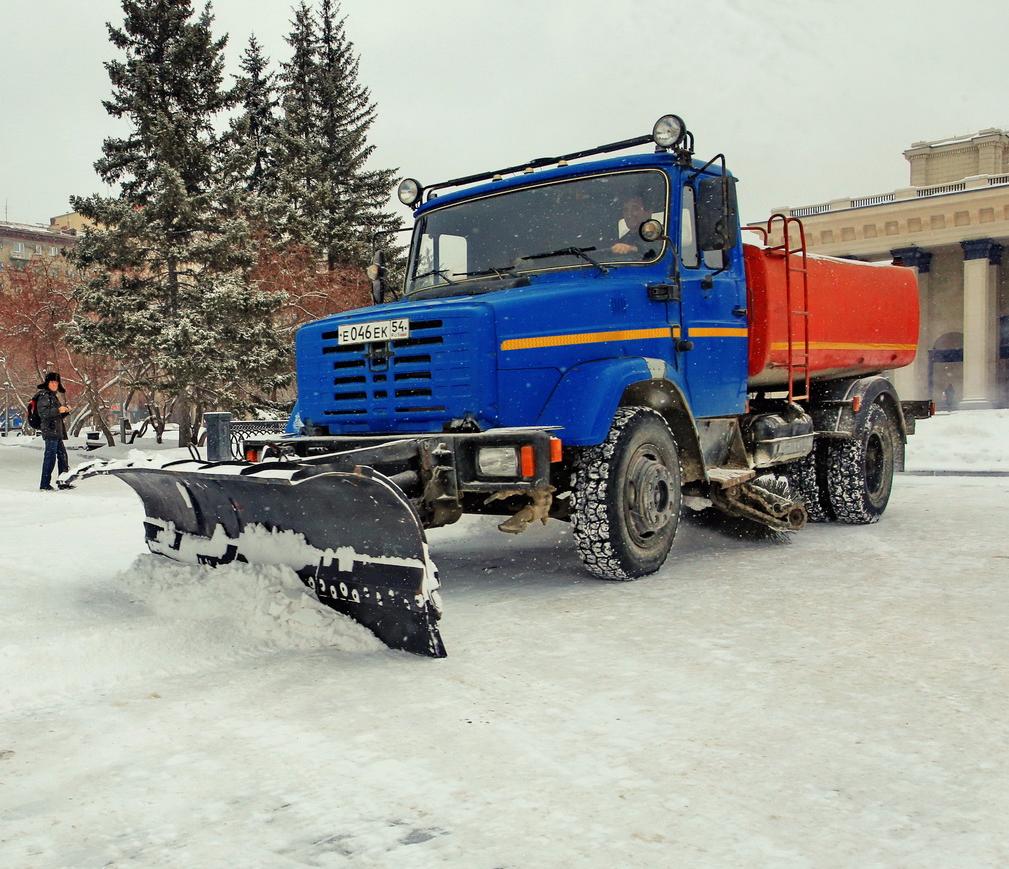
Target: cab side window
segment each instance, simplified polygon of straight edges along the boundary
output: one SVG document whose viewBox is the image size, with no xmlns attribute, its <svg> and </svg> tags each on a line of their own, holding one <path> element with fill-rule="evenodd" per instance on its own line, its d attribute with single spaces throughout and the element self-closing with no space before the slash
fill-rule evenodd
<svg viewBox="0 0 1009 869">
<path fill-rule="evenodd" d="M 725 262 L 725 253 L 721 249 L 698 251 L 697 238 L 696 196 L 692 186 L 684 185 L 681 202 L 681 259 L 685 268 L 700 268 L 702 258 L 704 267 L 714 270 L 723 269 Z"/>
</svg>

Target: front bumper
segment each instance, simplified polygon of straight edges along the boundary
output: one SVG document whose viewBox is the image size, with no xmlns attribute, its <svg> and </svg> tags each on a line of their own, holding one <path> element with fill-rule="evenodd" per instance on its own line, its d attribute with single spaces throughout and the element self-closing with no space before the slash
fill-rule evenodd
<svg viewBox="0 0 1009 869">
<path fill-rule="evenodd" d="M 459 499 L 466 493 L 541 489 L 550 484 L 551 465 L 560 459 L 555 427 L 515 427 L 469 433 L 309 436 L 271 436 L 247 439 L 244 444 L 245 458 L 255 460 L 286 456 L 350 470 L 359 466 L 371 467 L 392 478 L 407 481 L 416 474 L 416 483 L 425 489 L 431 478 L 439 479 L 439 495 Z M 513 447 L 518 452 L 527 447 L 533 461 L 524 474 L 520 461 L 518 473 L 513 477 L 486 476 L 479 472 L 476 455 L 481 447 Z"/>
</svg>

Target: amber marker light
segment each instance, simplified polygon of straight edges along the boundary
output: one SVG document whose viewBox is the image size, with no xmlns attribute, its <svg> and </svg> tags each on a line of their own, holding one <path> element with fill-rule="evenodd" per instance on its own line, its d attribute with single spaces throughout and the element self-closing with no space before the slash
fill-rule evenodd
<svg viewBox="0 0 1009 869">
<path fill-rule="evenodd" d="M 245 458 L 248 462 L 253 463 L 258 462 L 258 450 L 255 448 L 247 448 L 245 451 Z"/>
<path fill-rule="evenodd" d="M 562 442 L 560 438 L 552 437 L 550 439 L 550 462 L 554 463 L 562 461 Z"/>
<path fill-rule="evenodd" d="M 854 413 L 858 413 L 860 411 L 862 404 L 862 396 L 857 395 L 852 398 L 852 409 Z"/>
<path fill-rule="evenodd" d="M 528 444 L 521 447 L 520 452 L 520 467 L 522 478 L 531 478 L 535 476 L 535 459 L 533 446 Z"/>
</svg>

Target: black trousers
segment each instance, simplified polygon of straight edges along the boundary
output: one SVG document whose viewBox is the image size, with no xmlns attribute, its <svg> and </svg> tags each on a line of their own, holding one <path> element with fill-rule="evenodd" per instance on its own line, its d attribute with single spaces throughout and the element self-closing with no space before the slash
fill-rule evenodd
<svg viewBox="0 0 1009 869">
<path fill-rule="evenodd" d="M 45 441 L 45 447 L 40 488 L 49 488 L 51 484 L 51 478 L 54 468 L 57 464 L 60 475 L 69 469 L 68 456 L 62 439 L 48 437 Z"/>
</svg>

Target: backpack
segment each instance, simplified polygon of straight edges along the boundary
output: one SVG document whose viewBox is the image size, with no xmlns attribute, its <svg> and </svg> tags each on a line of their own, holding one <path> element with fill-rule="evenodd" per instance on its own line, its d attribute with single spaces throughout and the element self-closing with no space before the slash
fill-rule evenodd
<svg viewBox="0 0 1009 869">
<path fill-rule="evenodd" d="M 42 422 L 38 412 L 37 403 L 39 393 L 36 393 L 30 400 L 27 405 L 27 418 L 29 426 L 33 429 L 37 430 L 41 429 Z"/>
</svg>

